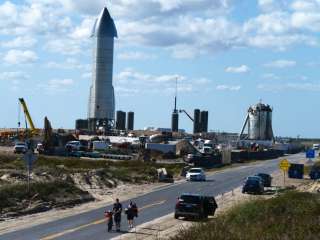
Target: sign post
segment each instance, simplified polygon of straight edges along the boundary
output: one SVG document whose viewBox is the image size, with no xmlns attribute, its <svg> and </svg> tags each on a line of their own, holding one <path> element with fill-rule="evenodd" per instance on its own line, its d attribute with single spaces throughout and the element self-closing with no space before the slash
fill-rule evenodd
<svg viewBox="0 0 320 240">
<path fill-rule="evenodd" d="M 23 156 L 27 169 L 28 178 L 27 176 L 28 189 L 28 192 L 30 192 L 30 176 L 33 164 L 36 159 L 36 157 L 32 150 L 29 149 L 24 155 L 24 158 Z"/>
<path fill-rule="evenodd" d="M 313 163 L 312 159 L 316 158 L 315 157 L 315 150 L 313 149 L 308 149 L 306 152 L 306 158 L 309 159 L 308 163 Z"/>
<path fill-rule="evenodd" d="M 282 159 L 284 160 L 281 160 L 279 164 L 279 168 L 283 171 L 283 184 L 285 187 L 285 174 L 288 170 L 290 166 L 290 162 L 286 159 Z"/>
</svg>

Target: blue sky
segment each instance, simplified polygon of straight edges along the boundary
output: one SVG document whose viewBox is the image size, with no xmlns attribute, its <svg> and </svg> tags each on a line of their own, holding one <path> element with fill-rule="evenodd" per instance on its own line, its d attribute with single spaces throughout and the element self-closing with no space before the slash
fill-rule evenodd
<svg viewBox="0 0 320 240">
<path fill-rule="evenodd" d="M 43 118 L 47 115 L 55 128 L 73 128 L 75 119 L 86 118 L 89 89 L 91 82 L 91 65 L 92 43 L 89 37 L 94 20 L 106 3 L 118 29 L 119 38 L 115 41 L 114 80 L 116 99 L 116 109 L 136 112 L 136 129 L 148 126 L 169 127 L 174 95 L 175 77 L 179 78 L 179 107 L 191 112 L 196 108 L 209 111 L 209 129 L 222 131 L 239 132 L 242 126 L 248 106 L 257 103 L 260 99 L 274 107 L 274 131 L 276 135 L 289 136 L 319 137 L 319 123 L 318 98 L 320 91 L 319 71 L 320 61 L 319 49 L 320 15 L 320 0 L 124 0 L 110 1 L 90 0 L 18 0 L 14 1 L 0 1 L 0 94 L 1 108 L 0 127 L 16 127 L 18 119 L 18 97 L 25 97 L 33 119 L 38 127 L 43 127 Z M 185 116 L 181 115 L 180 127 L 191 131 L 192 124 Z"/>
</svg>

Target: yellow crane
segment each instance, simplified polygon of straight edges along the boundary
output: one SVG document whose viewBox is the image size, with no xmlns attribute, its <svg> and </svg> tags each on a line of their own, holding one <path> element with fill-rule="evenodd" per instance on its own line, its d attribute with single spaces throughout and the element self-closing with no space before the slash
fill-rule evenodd
<svg viewBox="0 0 320 240">
<path fill-rule="evenodd" d="M 33 135 L 36 135 L 40 132 L 38 131 L 40 130 L 36 129 L 30 114 L 25 101 L 23 98 L 19 98 L 19 101 L 23 109 L 25 115 L 28 121 L 30 128 L 32 136 Z"/>
</svg>

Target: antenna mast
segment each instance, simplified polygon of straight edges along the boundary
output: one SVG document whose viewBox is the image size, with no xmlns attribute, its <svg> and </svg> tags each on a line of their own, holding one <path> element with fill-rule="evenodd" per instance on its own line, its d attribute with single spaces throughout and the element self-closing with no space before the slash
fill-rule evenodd
<svg viewBox="0 0 320 240">
<path fill-rule="evenodd" d="M 175 92 L 175 101 L 174 112 L 177 112 L 177 100 L 178 86 L 178 77 L 176 77 L 176 81 Z"/>
</svg>

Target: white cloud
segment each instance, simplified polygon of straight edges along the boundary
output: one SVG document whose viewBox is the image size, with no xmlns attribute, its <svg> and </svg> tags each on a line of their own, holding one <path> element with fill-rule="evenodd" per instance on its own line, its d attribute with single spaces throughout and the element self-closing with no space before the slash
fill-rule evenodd
<svg viewBox="0 0 320 240">
<path fill-rule="evenodd" d="M 36 53 L 32 51 L 28 50 L 24 51 L 18 50 L 9 50 L 6 54 L 3 59 L 6 63 L 11 64 L 17 64 L 34 63 L 38 58 L 38 57 Z"/>
<path fill-rule="evenodd" d="M 239 91 L 241 88 L 241 86 L 237 85 L 238 86 L 224 85 L 218 85 L 217 87 L 216 85 L 216 90 L 227 91 L 225 90 L 230 91 Z"/>
<path fill-rule="evenodd" d="M 74 70 L 79 69 L 84 70 L 88 70 L 92 67 L 91 66 L 90 64 L 84 64 L 80 63 L 77 59 L 73 58 L 68 58 L 63 62 L 58 62 L 52 61 L 47 63 L 46 66 L 47 67 L 53 69 L 57 69 Z"/>
<path fill-rule="evenodd" d="M 265 73 L 267 74 L 263 74 L 262 77 L 262 78 L 267 79 L 274 80 L 278 80 L 281 78 L 279 76 L 273 73 Z"/>
<path fill-rule="evenodd" d="M 312 31 L 318 32 L 320 29 L 320 12 L 297 12 L 292 15 L 292 23 L 293 27 L 300 28 L 304 29 L 302 28 L 308 29 Z"/>
<path fill-rule="evenodd" d="M 34 37 L 26 36 L 19 36 L 9 41 L 4 42 L 0 43 L 0 46 L 6 48 L 29 48 L 34 46 L 37 42 L 37 41 Z"/>
<path fill-rule="evenodd" d="M 154 59 L 157 57 L 154 55 L 148 54 L 143 52 L 139 52 L 135 51 L 136 52 L 127 52 L 119 53 L 117 56 L 118 59 L 125 60 L 145 60 Z"/>
<path fill-rule="evenodd" d="M 57 2 L 52 1 L 48 2 L 44 1 L 28 1 L 24 3 L 14 4 L 8 1 L 0 5 L 0 33 L 5 34 L 17 34 L 21 35 L 28 34 L 38 34 L 42 36 L 52 33 L 56 34 L 59 33 L 65 33 L 70 30 L 71 26 L 71 22 L 70 18 L 65 16 L 60 4 Z"/>
<path fill-rule="evenodd" d="M 136 1 L 120 0 L 107 4 L 118 29 L 120 46 L 129 47 L 135 46 L 156 47 L 169 51 L 174 58 L 193 58 L 200 55 L 210 55 L 218 52 L 241 47 L 250 47 L 269 48 L 282 51 L 297 44 L 306 44 L 312 46 L 318 45 L 318 40 L 315 35 L 309 34 L 308 30 L 314 31 L 320 27 L 318 17 L 319 11 L 314 7 L 319 5 L 319 0 L 309 0 L 313 5 L 304 4 L 300 1 L 296 1 L 290 6 L 286 0 L 259 0 L 258 4 L 263 13 L 257 16 L 240 23 L 233 21 L 230 13 L 233 9 L 233 0 L 144 0 Z M 83 48 L 87 53 L 90 45 L 88 40 L 94 20 L 105 4 L 102 0 L 76 0 L 27 0 L 20 5 L 7 2 L 0 5 L 0 33 L 6 34 L 31 35 L 36 34 L 46 40 L 45 49 L 51 52 L 66 55 L 81 55 Z M 121 59 L 144 59 L 145 56 L 131 54 L 131 55 L 120 54 Z M 80 23 L 75 25 L 72 21 L 79 22 L 80 18 Z"/>
<path fill-rule="evenodd" d="M 296 66 L 297 63 L 295 61 L 289 60 L 278 60 L 268 63 L 264 64 L 265 67 L 276 68 L 285 68 L 292 67 Z"/>
<path fill-rule="evenodd" d="M 65 92 L 70 91 L 71 87 L 74 85 L 74 81 L 71 79 L 52 79 L 45 83 L 41 83 L 37 85 L 37 88 L 50 94 L 55 94 L 61 92 Z"/>
<path fill-rule="evenodd" d="M 91 79 L 92 75 L 92 73 L 90 72 L 85 72 L 87 73 L 83 73 L 81 76 L 82 78 L 87 79 Z"/>
<path fill-rule="evenodd" d="M 62 39 L 53 39 L 48 41 L 45 45 L 45 49 L 49 50 L 51 52 L 55 53 L 59 53 L 63 55 L 76 55 L 85 52 L 82 47 L 81 45 L 82 44 L 77 41 L 72 39 L 67 39 L 69 38 L 64 39 L 60 38 Z M 85 49 L 88 50 L 90 49 Z"/>
<path fill-rule="evenodd" d="M 242 65 L 238 67 L 227 67 L 225 70 L 225 72 L 230 73 L 246 73 L 250 71 L 250 68 L 249 67 L 245 65 Z"/>
<path fill-rule="evenodd" d="M 186 77 L 178 74 L 166 75 L 155 75 L 147 74 L 135 71 L 132 69 L 126 69 L 118 74 L 117 79 L 118 81 L 128 83 L 126 82 L 130 82 L 130 84 L 145 84 L 166 83 L 174 83 L 177 78 L 180 82 L 186 79 Z"/>
<path fill-rule="evenodd" d="M 116 75 L 115 80 L 115 89 L 121 89 L 123 94 L 127 88 L 129 93 L 131 89 L 135 89 L 134 93 L 138 91 L 141 93 L 142 92 L 150 94 L 165 94 L 165 95 L 174 93 L 175 89 L 175 82 L 178 78 L 178 92 L 203 92 L 204 86 L 207 90 L 209 87 L 211 82 L 205 78 L 189 78 L 183 75 L 177 74 L 167 74 L 159 75 L 149 74 L 141 72 L 136 71 L 133 69 L 125 69 Z"/>
<path fill-rule="evenodd" d="M 272 84 L 274 85 L 266 84 L 260 84 L 256 87 L 259 89 L 265 91 L 277 92 L 284 91 L 292 90 L 297 91 L 306 91 L 319 92 L 320 90 L 320 83 L 314 83 L 310 82 L 308 83 L 295 83 L 277 84 Z"/>
<path fill-rule="evenodd" d="M 30 75 L 27 74 L 23 72 L 1 72 L 0 75 L 0 80 L 7 81 L 16 81 L 25 80 L 30 78 Z"/>
<path fill-rule="evenodd" d="M 258 0 L 258 5 L 261 10 L 265 12 L 279 11 L 280 10 L 286 6 L 286 0 Z"/>
<path fill-rule="evenodd" d="M 75 27 L 71 33 L 71 35 L 70 33 L 71 38 L 80 40 L 85 39 L 86 39 L 90 38 L 92 29 L 94 24 L 94 18 L 90 17 L 85 17 L 87 18 L 83 19 L 80 25 Z"/>
</svg>

